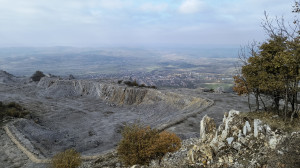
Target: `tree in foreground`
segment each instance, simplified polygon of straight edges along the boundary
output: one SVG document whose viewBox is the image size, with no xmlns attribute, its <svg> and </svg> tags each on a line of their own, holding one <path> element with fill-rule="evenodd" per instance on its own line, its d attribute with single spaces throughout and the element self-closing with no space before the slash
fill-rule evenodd
<svg viewBox="0 0 300 168">
<path fill-rule="evenodd" d="M 276 23 L 274 25 L 266 13 L 265 16 L 266 18 L 263 27 L 269 36 L 269 37 L 266 41 L 259 45 L 250 45 L 248 54 L 245 52 L 240 55 L 240 59 L 242 63 L 240 74 L 234 77 L 235 85 L 234 89 L 239 95 L 246 94 L 251 94 L 255 95 L 256 101 L 256 110 L 259 110 L 260 102 L 264 103 L 260 97 L 262 94 L 267 96 L 273 103 L 272 109 L 279 113 L 280 111 L 280 101 L 283 100 L 284 104 L 283 109 L 285 118 L 287 118 L 288 114 L 291 114 L 291 118 L 295 117 L 299 108 L 297 104 L 297 95 L 299 91 L 300 69 L 300 39 L 299 10 L 299 2 L 295 2 L 295 5 L 293 11 L 296 14 L 294 22 L 287 27 L 283 19 L 275 19 Z"/>
<path fill-rule="evenodd" d="M 152 129 L 149 127 L 145 127 L 139 124 L 134 124 L 130 125 L 126 125 L 122 133 L 123 137 L 119 144 L 117 149 L 118 155 L 120 159 L 124 164 L 129 165 L 133 165 L 137 164 L 144 165 L 149 164 L 151 160 L 156 159 L 161 159 L 166 153 L 170 152 L 174 152 L 181 148 L 181 142 L 180 138 L 173 133 L 165 132 L 167 131 L 160 132 L 156 129 Z"/>
</svg>

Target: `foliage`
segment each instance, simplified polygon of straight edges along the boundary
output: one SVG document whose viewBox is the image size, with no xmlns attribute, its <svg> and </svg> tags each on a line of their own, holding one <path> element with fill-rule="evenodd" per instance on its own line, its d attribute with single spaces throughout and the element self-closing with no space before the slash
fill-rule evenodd
<svg viewBox="0 0 300 168">
<path fill-rule="evenodd" d="M 181 142 L 180 138 L 175 135 L 175 134 L 164 131 L 160 133 L 158 130 L 147 127 L 142 126 L 139 124 L 134 124 L 130 125 L 126 125 L 122 133 L 123 138 L 120 142 L 118 146 L 117 150 L 120 160 L 124 162 L 127 165 L 132 165 L 137 164 L 144 165 L 149 163 L 153 159 L 161 159 L 166 153 L 170 152 L 174 152 L 178 150 L 181 146 Z"/>
<path fill-rule="evenodd" d="M 41 78 L 45 76 L 43 72 L 39 71 L 36 71 L 31 77 L 32 80 L 35 81 L 40 81 Z"/>
<path fill-rule="evenodd" d="M 0 119 L 1 119 L 6 116 L 17 117 L 17 118 L 21 118 L 27 115 L 28 113 L 28 111 L 19 104 L 15 102 L 11 102 L 7 104 L 2 104 L 4 103 L 0 102 Z"/>
<path fill-rule="evenodd" d="M 241 68 L 241 74 L 235 76 L 234 79 L 235 82 L 234 91 L 239 95 L 247 94 L 249 99 L 249 94 L 254 94 L 256 99 L 256 110 L 259 110 L 259 97 L 264 106 L 265 105 L 261 98 L 261 94 L 267 95 L 273 102 L 273 109 L 278 112 L 280 112 L 280 100 L 285 100 L 284 108 L 284 116 L 287 117 L 289 107 L 291 107 L 290 113 L 292 118 L 297 112 L 297 93 L 299 92 L 300 68 L 300 30 L 299 21 L 295 20 L 294 24 L 295 24 L 294 28 L 290 30 L 285 26 L 284 20 L 276 20 L 275 27 L 266 15 L 266 20 L 263 26 L 269 36 L 267 40 L 260 45 L 249 47 L 250 56 L 246 57 L 244 53 L 242 61 L 243 65 Z M 299 7 L 297 1 L 295 7 L 294 13 L 299 13 Z M 253 48 L 257 47 L 257 51 Z"/>
<path fill-rule="evenodd" d="M 80 153 L 77 152 L 73 149 L 69 149 L 65 151 L 57 154 L 51 159 L 52 166 L 55 168 L 76 168 L 80 166 L 82 161 L 80 157 Z"/>
<path fill-rule="evenodd" d="M 238 75 L 237 75 L 232 78 L 234 78 L 235 86 L 233 87 L 233 91 L 235 91 L 239 96 L 241 95 L 248 94 L 248 90 L 246 81 L 245 80 L 242 76 Z"/>
</svg>

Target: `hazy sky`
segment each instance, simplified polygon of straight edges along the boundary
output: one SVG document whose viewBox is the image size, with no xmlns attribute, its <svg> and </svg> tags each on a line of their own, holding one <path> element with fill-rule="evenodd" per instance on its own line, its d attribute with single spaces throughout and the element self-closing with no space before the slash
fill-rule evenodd
<svg viewBox="0 0 300 168">
<path fill-rule="evenodd" d="M 114 46 L 207 46 L 236 46 L 243 45 L 254 39 L 260 40 L 264 38 L 264 33 L 260 25 L 265 10 L 272 16 L 290 16 L 293 0 L 0 0 L 0 47 L 7 46 L 88 46 L 96 47 L 105 45 Z"/>
</svg>

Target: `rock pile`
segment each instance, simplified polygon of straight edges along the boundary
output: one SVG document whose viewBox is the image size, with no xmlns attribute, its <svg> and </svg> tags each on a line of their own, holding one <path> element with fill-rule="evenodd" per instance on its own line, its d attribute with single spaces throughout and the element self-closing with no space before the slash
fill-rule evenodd
<svg viewBox="0 0 300 168">
<path fill-rule="evenodd" d="M 258 119 L 252 119 L 241 116 L 239 111 L 232 110 L 228 113 L 225 113 L 222 124 L 217 128 L 213 119 L 207 116 L 204 117 L 200 123 L 200 138 L 189 143 L 190 139 L 184 143 L 182 149 L 174 154 L 170 154 L 164 157 L 161 163 L 160 167 L 171 167 L 175 165 L 181 167 L 261 167 L 269 168 L 274 167 L 300 167 L 300 149 L 299 144 L 292 147 L 286 144 L 300 142 L 300 132 L 288 133 L 278 130 L 271 129 L 271 127 Z M 288 159 L 281 159 L 291 154 L 292 161 L 288 161 Z M 154 165 L 150 166 L 151 167 L 155 167 Z"/>
</svg>

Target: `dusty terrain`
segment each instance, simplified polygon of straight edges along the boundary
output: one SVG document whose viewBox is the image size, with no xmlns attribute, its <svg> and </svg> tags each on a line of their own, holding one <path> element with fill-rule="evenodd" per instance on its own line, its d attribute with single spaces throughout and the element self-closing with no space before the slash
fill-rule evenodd
<svg viewBox="0 0 300 168">
<path fill-rule="evenodd" d="M 99 81 L 95 80 L 91 81 L 81 80 L 63 80 L 56 78 L 43 78 L 39 83 L 31 82 L 27 79 L 16 78 L 2 73 L 2 77 L 0 85 L 0 101 L 6 102 L 13 101 L 18 102 L 31 111 L 31 115 L 24 119 L 19 119 L 9 125 L 10 129 L 19 141 L 31 152 L 35 154 L 41 159 L 51 157 L 56 153 L 68 148 L 74 148 L 85 156 L 102 154 L 108 152 L 116 146 L 121 137 L 120 133 L 125 123 L 140 122 L 161 129 L 167 129 L 176 133 L 184 139 L 192 137 L 197 137 L 199 134 L 199 122 L 203 115 L 207 114 L 212 117 L 218 122 L 220 122 L 224 112 L 234 109 L 245 111 L 247 110 L 246 99 L 232 94 L 226 94 L 204 93 L 199 90 L 184 89 L 170 90 L 160 90 L 130 87 L 119 85 L 111 81 Z M 1 132 L 1 142 L 4 143 L 1 147 L 1 163 L 0 167 L 31 167 L 36 166 L 21 152 L 17 150 L 13 143 L 8 138 L 2 129 Z"/>
</svg>

